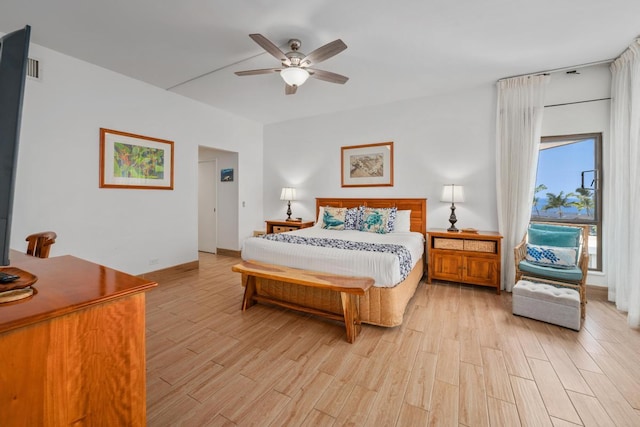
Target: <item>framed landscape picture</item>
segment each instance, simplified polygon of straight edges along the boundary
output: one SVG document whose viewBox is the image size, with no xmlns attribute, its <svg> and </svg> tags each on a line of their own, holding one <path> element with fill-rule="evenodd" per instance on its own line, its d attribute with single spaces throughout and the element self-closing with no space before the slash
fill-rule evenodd
<svg viewBox="0 0 640 427">
<path fill-rule="evenodd" d="M 354 146 L 346 146 L 341 148 L 341 187 L 389 186 L 393 186 L 393 142 L 380 143 Z"/>
<path fill-rule="evenodd" d="M 100 169 L 99 188 L 159 189 L 172 190 L 174 185 L 173 167 L 174 163 L 173 141 L 166 140 L 101 128 L 100 133 Z"/>
</svg>

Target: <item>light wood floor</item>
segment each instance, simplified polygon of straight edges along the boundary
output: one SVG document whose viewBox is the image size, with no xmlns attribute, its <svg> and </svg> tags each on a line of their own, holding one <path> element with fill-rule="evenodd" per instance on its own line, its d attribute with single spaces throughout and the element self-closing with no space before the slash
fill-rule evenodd
<svg viewBox="0 0 640 427">
<path fill-rule="evenodd" d="M 404 325 L 391 329 L 365 325 L 355 344 L 347 344 L 343 325 L 281 309 L 259 305 L 241 313 L 242 290 L 239 275 L 229 269 L 239 258 L 202 254 L 199 271 L 153 277 L 160 285 L 147 294 L 147 394 L 149 426 L 183 426 L 228 425 L 287 426 L 291 425 L 434 426 L 640 426 L 640 332 L 627 327 L 625 317 L 606 301 L 590 298 L 584 328 L 578 332 L 511 315 L 511 294 L 498 295 L 486 288 L 445 284 L 420 285 L 405 314 Z"/>
</svg>

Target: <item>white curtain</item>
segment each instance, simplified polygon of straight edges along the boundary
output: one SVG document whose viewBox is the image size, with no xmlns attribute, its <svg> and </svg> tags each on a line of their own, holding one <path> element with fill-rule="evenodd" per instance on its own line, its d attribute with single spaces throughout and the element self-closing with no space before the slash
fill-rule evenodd
<svg viewBox="0 0 640 427">
<path fill-rule="evenodd" d="M 502 288 L 510 292 L 514 285 L 515 269 L 513 250 L 523 237 L 530 219 L 533 199 L 544 105 L 544 92 L 550 76 L 522 76 L 498 81 L 496 162 L 497 166 L 497 201 L 499 230 L 503 237 L 502 252 Z"/>
<path fill-rule="evenodd" d="M 609 279 L 609 300 L 614 301 L 618 309 L 628 312 L 628 325 L 640 328 L 640 145 L 640 40 L 636 40 L 610 67 L 612 74 L 612 88 L 610 141 L 605 147 L 605 217 L 607 229 L 603 230 L 607 237 L 606 241 L 610 243 L 604 247 L 607 264 L 607 272 Z"/>
</svg>

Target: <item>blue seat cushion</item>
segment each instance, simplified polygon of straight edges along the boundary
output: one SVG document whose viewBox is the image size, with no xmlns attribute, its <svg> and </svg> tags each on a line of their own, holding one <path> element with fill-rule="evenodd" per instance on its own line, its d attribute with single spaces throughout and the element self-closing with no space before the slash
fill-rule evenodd
<svg viewBox="0 0 640 427">
<path fill-rule="evenodd" d="M 562 268 L 546 267 L 533 264 L 524 260 L 519 263 L 519 269 L 524 272 L 530 273 L 537 276 L 546 277 L 553 280 L 578 282 L 582 280 L 582 270 L 575 266 L 571 268 Z"/>
</svg>

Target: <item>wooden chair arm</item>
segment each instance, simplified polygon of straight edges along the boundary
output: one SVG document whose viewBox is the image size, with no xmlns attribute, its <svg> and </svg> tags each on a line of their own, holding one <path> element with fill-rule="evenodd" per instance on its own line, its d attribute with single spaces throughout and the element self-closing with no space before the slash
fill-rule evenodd
<svg viewBox="0 0 640 427">
<path fill-rule="evenodd" d="M 526 255 L 526 241 L 524 238 L 518 245 L 514 247 L 514 253 L 516 264 L 517 264 L 524 259 L 525 259 Z"/>
<path fill-rule="evenodd" d="M 581 258 L 578 264 L 582 271 L 583 277 L 583 283 L 586 283 L 587 273 L 588 273 L 589 257 L 588 238 L 589 240 L 589 226 L 583 224 L 582 229 L 581 254 Z"/>
</svg>

